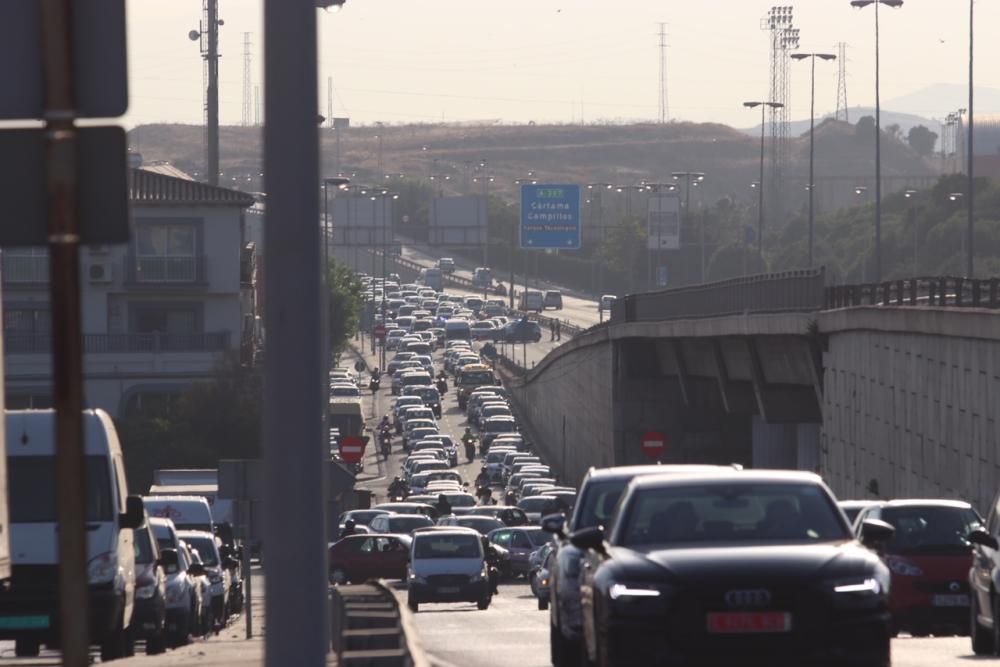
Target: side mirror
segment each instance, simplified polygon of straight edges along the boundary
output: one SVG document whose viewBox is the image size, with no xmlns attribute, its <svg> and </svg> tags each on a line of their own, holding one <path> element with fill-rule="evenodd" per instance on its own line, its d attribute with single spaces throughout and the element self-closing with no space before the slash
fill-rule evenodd
<svg viewBox="0 0 1000 667">
<path fill-rule="evenodd" d="M 167 574 L 173 574 L 177 572 L 179 567 L 179 560 L 177 552 L 175 549 L 162 549 L 160 553 L 159 563 Z"/>
<path fill-rule="evenodd" d="M 894 527 L 884 521 L 873 519 L 865 519 L 860 526 L 860 540 L 863 545 L 869 548 L 877 551 L 882 547 L 891 539 L 895 531 Z"/>
<path fill-rule="evenodd" d="M 573 533 L 568 537 L 573 545 L 583 550 L 593 550 L 599 553 L 604 553 L 604 533 L 602 528 L 597 527 L 583 529 Z"/>
<path fill-rule="evenodd" d="M 145 523 L 145 512 L 143 502 L 141 496 L 128 496 L 126 499 L 126 511 L 119 515 L 119 527 L 129 529 L 138 529 Z"/>
<path fill-rule="evenodd" d="M 996 538 L 983 530 L 975 530 L 970 532 L 966 539 L 968 542 L 989 548 L 995 550 L 1000 550 L 1000 544 Z"/>
<path fill-rule="evenodd" d="M 204 576 L 208 573 L 204 565 L 200 563 L 192 563 L 187 570 L 188 574 L 194 577 L 199 577 Z"/>
<path fill-rule="evenodd" d="M 561 538 L 565 538 L 564 530 L 566 519 L 565 515 L 558 513 L 554 513 L 543 517 L 540 524 L 542 529 L 547 532 L 555 535 Z"/>
</svg>

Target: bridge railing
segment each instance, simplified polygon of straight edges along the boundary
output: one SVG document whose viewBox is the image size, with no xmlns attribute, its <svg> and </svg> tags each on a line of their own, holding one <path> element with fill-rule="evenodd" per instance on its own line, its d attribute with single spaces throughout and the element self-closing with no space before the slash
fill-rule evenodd
<svg viewBox="0 0 1000 667">
<path fill-rule="evenodd" d="M 824 308 L 829 309 L 862 306 L 904 306 L 1000 308 L 1000 278 L 976 279 L 951 276 L 939 276 L 908 279 L 869 284 L 833 286 L 826 288 Z"/>
<path fill-rule="evenodd" d="M 675 319 L 692 319 L 754 313 L 808 312 L 822 309 L 824 305 L 824 269 L 815 269 L 749 276 L 723 281 L 628 295 L 618 300 L 612 305 L 612 322 L 660 321 Z"/>
</svg>

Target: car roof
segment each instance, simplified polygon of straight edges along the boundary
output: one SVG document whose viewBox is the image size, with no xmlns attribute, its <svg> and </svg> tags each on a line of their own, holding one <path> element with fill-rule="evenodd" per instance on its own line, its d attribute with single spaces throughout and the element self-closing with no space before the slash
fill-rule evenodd
<svg viewBox="0 0 1000 667">
<path fill-rule="evenodd" d="M 839 500 L 838 504 L 841 508 L 848 509 L 865 508 L 870 506 L 879 505 L 885 501 L 871 500 Z"/>
<path fill-rule="evenodd" d="M 666 465 L 649 464 L 604 468 L 592 468 L 588 474 L 588 479 L 601 481 L 605 480 L 628 479 L 636 476 L 663 473 L 680 473 L 689 472 L 693 473 L 710 472 L 724 468 L 725 466 L 694 464 L 670 464 Z"/>
<path fill-rule="evenodd" d="M 971 504 L 964 501 L 945 499 L 896 499 L 894 500 L 886 501 L 879 503 L 882 507 L 925 507 L 929 506 L 934 507 L 971 508 Z"/>
<path fill-rule="evenodd" d="M 819 485 L 823 483 L 819 475 L 810 472 L 783 470 L 760 470 L 742 471 L 737 475 L 731 474 L 732 469 L 721 467 L 715 472 L 698 472 L 690 474 L 683 474 L 643 475 L 636 478 L 631 482 L 631 486 L 638 488 L 659 486 L 664 483 L 682 485 L 719 483 L 724 484 L 736 481 L 740 483 L 766 482 L 779 483 L 809 483 Z"/>
<path fill-rule="evenodd" d="M 419 536 L 430 534 L 439 535 L 473 535 L 477 536 L 480 534 L 476 530 L 460 526 L 430 526 L 425 529 L 414 531 L 414 539 Z"/>
</svg>

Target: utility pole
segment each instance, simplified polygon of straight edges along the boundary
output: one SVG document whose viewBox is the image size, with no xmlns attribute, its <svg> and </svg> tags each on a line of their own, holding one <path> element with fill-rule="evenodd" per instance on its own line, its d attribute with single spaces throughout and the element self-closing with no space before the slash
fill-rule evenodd
<svg viewBox="0 0 1000 667">
<path fill-rule="evenodd" d="M 966 276 L 970 278 L 974 277 L 974 210 L 975 206 L 974 179 L 974 145 L 973 140 L 974 122 L 974 20 L 974 8 L 975 0 L 969 0 L 969 48 L 968 121 L 967 176 L 968 180 L 966 250 L 967 254 L 966 269 Z"/>
<path fill-rule="evenodd" d="M 251 64 L 251 32 L 243 32 L 243 68 L 241 125 L 244 127 L 250 126 L 252 122 L 252 103 L 251 99 L 252 87 Z"/>
<path fill-rule="evenodd" d="M 793 6 L 773 6 L 761 23 L 762 29 L 769 31 L 770 41 L 770 100 L 780 104 L 769 109 L 772 140 L 770 147 L 770 178 L 768 185 L 769 208 L 772 217 L 780 228 L 782 222 L 785 208 L 784 199 L 784 171 L 790 133 L 789 120 L 790 81 L 789 52 L 799 47 L 799 30 L 793 26 Z"/>
<path fill-rule="evenodd" d="M 660 56 L 659 69 L 660 78 L 659 97 L 659 124 L 665 124 L 669 119 L 668 95 L 667 78 L 667 43 L 666 22 L 660 22 L 659 41 Z"/>
<path fill-rule="evenodd" d="M 334 128 L 333 98 L 333 83 L 332 76 L 328 76 L 327 83 L 327 116 L 328 128 Z"/>
<path fill-rule="evenodd" d="M 207 33 L 207 48 L 204 57 L 207 76 L 206 101 L 207 127 L 207 167 L 209 175 L 209 184 L 214 185 L 219 185 L 219 112 L 218 89 L 219 76 L 218 65 L 219 58 L 218 47 L 218 28 L 221 23 L 218 18 L 218 0 L 205 0 L 205 25 L 204 29 Z"/>
</svg>

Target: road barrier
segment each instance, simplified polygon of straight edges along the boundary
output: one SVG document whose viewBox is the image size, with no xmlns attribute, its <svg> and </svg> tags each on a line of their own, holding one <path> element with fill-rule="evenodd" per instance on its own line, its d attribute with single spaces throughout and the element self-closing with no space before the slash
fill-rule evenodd
<svg viewBox="0 0 1000 667">
<path fill-rule="evenodd" d="M 1000 308 L 1000 278 L 978 279 L 950 276 L 938 276 L 907 279 L 868 284 L 833 286 L 825 288 L 824 308 L 829 309 L 863 306 L 920 307 L 945 307 Z"/>
<path fill-rule="evenodd" d="M 337 667 L 430 667 L 431 663 L 425 655 L 416 640 L 417 635 L 409 611 L 401 605 L 391 588 L 383 581 L 372 581 L 366 584 L 334 586 L 331 590 L 331 634 L 332 648 L 337 657 Z"/>
</svg>

